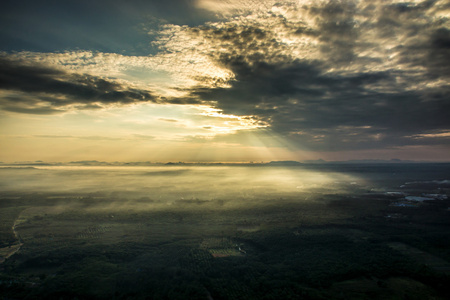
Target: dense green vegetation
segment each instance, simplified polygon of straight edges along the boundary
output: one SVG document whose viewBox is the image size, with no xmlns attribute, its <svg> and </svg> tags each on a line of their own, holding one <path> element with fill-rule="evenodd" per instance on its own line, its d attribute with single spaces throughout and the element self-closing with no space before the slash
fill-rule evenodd
<svg viewBox="0 0 450 300">
<path fill-rule="evenodd" d="M 230 206 L 227 198 L 211 201 L 207 199 L 191 199 L 177 205 L 157 206 L 140 210 L 135 209 L 138 204 L 154 197 L 136 199 L 128 206 L 110 207 L 111 202 L 117 203 L 129 201 L 125 199 L 70 194 L 56 197 L 52 193 L 6 195 L 0 202 L 2 221 L 0 232 L 2 247 L 18 242 L 12 230 L 13 223 L 22 244 L 20 250 L 0 264 L 0 299 L 350 299 L 445 299 L 450 297 L 447 285 L 449 278 L 450 245 L 448 238 L 450 231 L 449 200 L 430 201 L 418 207 L 399 207 L 389 205 L 397 199 L 357 185 L 342 192 L 331 193 L 307 192 L 298 197 L 290 195 L 279 195 L 271 199 L 263 199 L 258 204 L 252 197 L 247 206 Z M 414 248 L 426 252 L 427 257 L 436 258 L 436 264 L 427 266 L 414 252 Z M 439 193 L 448 193 L 448 189 L 440 189 Z M 436 192 L 426 187 L 423 192 Z M 247 201 L 244 196 L 237 201 Z"/>
</svg>

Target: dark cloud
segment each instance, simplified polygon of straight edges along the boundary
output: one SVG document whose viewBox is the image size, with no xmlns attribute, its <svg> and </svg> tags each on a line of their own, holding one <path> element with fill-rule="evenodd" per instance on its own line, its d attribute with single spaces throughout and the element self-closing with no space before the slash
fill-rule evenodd
<svg viewBox="0 0 450 300">
<path fill-rule="evenodd" d="M 223 49 L 220 51 L 210 51 L 209 55 L 213 57 L 216 61 L 223 62 L 226 66 L 229 60 L 244 59 L 250 64 L 253 62 L 258 63 L 262 61 L 265 62 L 276 61 L 281 62 L 289 60 L 289 56 L 285 52 L 287 49 L 285 45 L 277 39 L 275 32 L 263 24 L 253 23 L 244 24 L 234 23 L 226 23 L 219 27 L 208 25 L 199 26 L 191 29 L 191 34 L 195 37 L 203 39 L 207 41 L 213 49 Z M 302 22 L 290 22 L 283 17 L 271 14 L 267 19 L 280 26 L 285 30 L 290 31 L 294 34 L 298 34 L 298 30 L 306 30 Z"/>
<path fill-rule="evenodd" d="M 232 23 L 221 27 L 207 26 L 198 27 L 192 32 L 210 41 L 215 48 L 227 50 L 210 53 L 214 60 L 234 73 L 236 77 L 230 83 L 231 87 L 198 88 L 191 90 L 192 97 L 208 101 L 216 101 L 216 106 L 226 113 L 256 116 L 269 123 L 274 132 L 310 149 L 323 150 L 364 149 L 426 144 L 448 144 L 448 136 L 434 137 L 430 135 L 418 138 L 414 135 L 450 131 L 450 120 L 447 115 L 450 110 L 450 86 L 442 83 L 449 80 L 450 64 L 450 31 L 442 24 L 446 22 L 432 16 L 437 1 L 426 1 L 419 4 L 393 4 L 380 2 L 376 5 L 357 6 L 354 1 L 332 1 L 319 5 L 305 8 L 314 19 L 318 28 L 310 28 L 301 22 L 289 22 L 280 16 L 269 16 L 279 24 L 283 24 L 287 34 L 307 35 L 316 37 L 319 41 L 320 59 L 300 59 L 290 56 L 285 45 L 275 38 L 274 32 L 264 25 L 256 23 L 241 25 Z M 377 70 L 363 67 L 367 63 L 389 64 L 388 57 L 383 57 L 378 53 L 395 54 L 398 58 L 397 63 Z M 329 72 L 334 68 L 350 69 L 350 72 Z M 388 50 L 382 45 L 392 43 L 397 46 Z M 378 51 L 377 55 L 371 55 L 372 46 L 374 52 Z M 361 56 L 361 51 L 369 54 Z M 441 83 L 430 83 L 437 80 Z"/>
<path fill-rule="evenodd" d="M 290 139 L 317 149 L 340 150 L 347 148 L 366 148 L 383 147 L 387 145 L 416 144 L 417 140 L 403 137 L 417 133 L 450 128 L 450 121 L 446 113 L 450 110 L 450 102 L 448 98 L 449 89 L 440 88 L 417 92 L 400 90 L 395 92 L 374 91 L 369 87 L 374 84 L 382 85 L 387 82 L 394 81 L 397 74 L 389 72 L 380 72 L 366 73 L 350 76 L 334 76 L 321 73 L 319 68 L 310 63 L 297 62 L 286 65 L 261 63 L 250 66 L 240 60 L 229 62 L 230 68 L 236 73 L 236 79 L 231 88 L 203 89 L 193 91 L 194 95 L 203 99 L 215 99 L 218 107 L 229 113 L 258 116 L 270 123 L 273 130 Z"/>
<path fill-rule="evenodd" d="M 205 55 L 215 64 L 232 72 L 235 76 L 228 82 L 222 78 L 213 78 L 208 74 L 195 75 L 193 79 L 200 83 L 197 87 L 186 89 L 188 96 L 162 100 L 152 92 L 132 89 L 110 79 L 92 76 L 66 73 L 62 71 L 5 59 L 1 60 L 0 89 L 23 93 L 19 96 L 7 95 L 2 98 L 3 110 L 32 113 L 57 113 L 71 103 L 87 109 L 111 103 L 126 104 L 144 101 L 183 104 L 209 103 L 229 114 L 252 116 L 270 125 L 272 131 L 305 148 L 319 150 L 366 149 L 414 145 L 448 144 L 449 137 L 445 133 L 450 131 L 450 84 L 450 32 L 447 18 L 437 16 L 438 12 L 450 8 L 450 4 L 433 0 L 416 3 L 394 3 L 390 1 L 323 1 L 307 6 L 289 7 L 291 15 L 305 15 L 305 20 L 271 12 L 249 18 L 237 18 L 215 23 L 203 23 L 209 15 L 193 8 L 193 1 L 179 0 L 172 11 L 172 4 L 152 1 L 150 6 L 138 1 L 129 7 L 151 7 L 157 16 L 166 16 L 167 23 L 192 25 L 168 30 L 167 40 L 153 44 L 166 53 L 188 56 L 195 60 L 196 55 Z M 295 49 L 286 42 L 291 36 L 305 38 L 305 48 Z M 183 10 L 199 23 L 183 18 Z M 185 34 L 177 43 L 177 34 Z M 199 43 L 189 44 L 190 38 Z M 314 41 L 309 46 L 308 37 Z M 116 5 L 120 6 L 119 1 L 112 1 Z"/>
<path fill-rule="evenodd" d="M 423 65 L 427 68 L 429 76 L 433 78 L 445 77 L 448 81 L 450 78 L 450 30 L 446 28 L 440 28 L 433 31 L 428 42 L 422 46 L 426 55 L 424 59 Z"/>
<path fill-rule="evenodd" d="M 105 78 L 101 78 L 85 74 L 84 75 L 68 73 L 47 67 L 27 64 L 21 61 L 15 61 L 4 58 L 0 58 L 0 89 L 22 93 L 20 96 L 10 96 L 2 97 L 1 104 L 4 110 L 20 112 L 39 113 L 55 113 L 65 108 L 62 107 L 72 104 L 81 104 L 82 109 L 100 107 L 99 104 L 111 104 L 115 103 L 124 104 L 139 102 L 158 102 L 162 100 L 147 91 L 129 88 Z"/>
<path fill-rule="evenodd" d="M 417 5 L 405 3 L 385 6 L 378 20 L 376 29 L 383 35 L 389 35 L 393 38 L 397 38 L 403 41 L 396 48 L 400 55 L 400 63 L 413 67 L 424 67 L 428 71 L 420 75 L 433 79 L 443 77 L 447 77 L 447 81 L 450 74 L 450 30 L 446 26 L 447 18 L 442 18 L 434 17 L 431 11 L 435 10 L 439 11 L 445 7 L 435 7 L 436 1 L 425 1 Z M 450 9 L 450 5 L 448 3 L 445 9 Z"/>
<path fill-rule="evenodd" d="M 317 19 L 319 36 L 321 43 L 320 51 L 327 57 L 329 63 L 335 64 L 342 63 L 348 63 L 355 58 L 355 54 L 353 48 L 359 33 L 356 27 L 357 23 L 355 17 L 357 14 L 357 7 L 355 1 L 332 1 L 323 3 L 319 6 L 312 6 L 308 9 L 311 15 Z"/>
</svg>

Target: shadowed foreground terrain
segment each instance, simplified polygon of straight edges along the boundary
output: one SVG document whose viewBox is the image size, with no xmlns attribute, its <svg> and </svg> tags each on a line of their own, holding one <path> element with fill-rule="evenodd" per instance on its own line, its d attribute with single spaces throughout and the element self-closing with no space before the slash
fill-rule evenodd
<svg viewBox="0 0 450 300">
<path fill-rule="evenodd" d="M 329 165 L 276 166 L 183 166 L 125 167 L 17 167 L 0 169 L 0 299 L 444 299 L 449 298 L 450 226 L 450 164 L 382 164 L 362 165 L 349 164 Z"/>
</svg>

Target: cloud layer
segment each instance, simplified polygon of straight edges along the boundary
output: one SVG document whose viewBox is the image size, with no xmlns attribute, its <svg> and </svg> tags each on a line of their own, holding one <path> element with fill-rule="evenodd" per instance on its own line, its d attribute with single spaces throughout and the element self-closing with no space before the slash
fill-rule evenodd
<svg viewBox="0 0 450 300">
<path fill-rule="evenodd" d="M 450 52 L 449 5 L 442 1 L 426 1 L 414 3 L 391 1 L 317 1 L 303 5 L 285 4 L 275 4 L 268 10 L 255 9 L 226 22 L 211 23 L 194 28 L 186 28 L 183 33 L 195 41 L 202 40 L 204 48 L 196 47 L 194 51 L 207 53 L 217 64 L 233 71 L 234 77 L 230 87 L 198 88 L 191 89 L 191 96 L 201 99 L 216 101 L 217 107 L 229 113 L 259 116 L 270 123 L 273 130 L 312 149 L 334 150 L 413 145 L 418 143 L 449 144 L 445 132 L 449 132 L 450 124 L 447 114 L 450 108 L 449 88 Z M 428 141 L 411 138 L 411 135 L 428 133 Z M 230 13 L 234 10 L 227 6 L 223 13 Z"/>
<path fill-rule="evenodd" d="M 122 54 L 74 51 L 54 53 L 21 52 L 1 54 L 1 106 L 3 110 L 26 113 L 55 113 L 71 109 L 91 109 L 111 105 L 124 105 L 143 102 L 208 105 L 227 114 L 249 118 L 267 126 L 276 134 L 303 148 L 326 151 L 391 148 L 412 145 L 449 145 L 450 119 L 448 115 L 450 108 L 450 4 L 445 0 L 407 1 L 234 1 L 203 0 L 194 2 L 183 2 L 198 22 L 177 22 L 163 21 L 161 12 L 157 24 L 148 32 L 154 37 L 150 47 L 156 51 L 149 56 L 127 56 Z"/>
</svg>

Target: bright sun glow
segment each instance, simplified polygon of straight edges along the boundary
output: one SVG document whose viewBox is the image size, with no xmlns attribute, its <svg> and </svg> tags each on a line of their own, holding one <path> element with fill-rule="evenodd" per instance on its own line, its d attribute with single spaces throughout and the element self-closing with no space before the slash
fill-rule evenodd
<svg viewBox="0 0 450 300">
<path fill-rule="evenodd" d="M 230 114 L 223 114 L 222 110 L 208 106 L 204 106 L 199 108 L 204 111 L 198 114 L 209 118 L 213 118 L 214 122 L 219 122 L 219 125 L 215 125 L 203 126 L 204 129 L 208 129 L 210 131 L 210 135 L 223 134 L 228 134 L 233 133 L 240 130 L 247 130 L 251 129 L 264 128 L 269 126 L 267 123 L 256 119 L 254 116 L 238 116 Z"/>
</svg>

